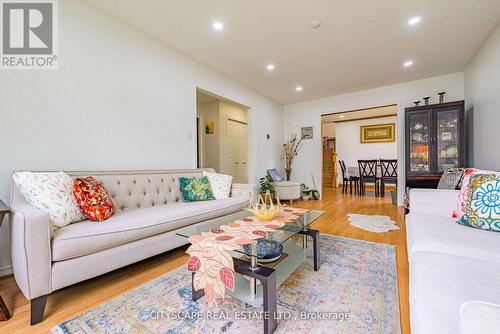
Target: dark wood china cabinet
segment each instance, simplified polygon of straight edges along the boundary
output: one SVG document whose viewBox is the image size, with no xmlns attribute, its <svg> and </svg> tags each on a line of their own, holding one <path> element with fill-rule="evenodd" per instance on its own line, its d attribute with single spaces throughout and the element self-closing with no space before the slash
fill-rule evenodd
<svg viewBox="0 0 500 334">
<path fill-rule="evenodd" d="M 443 171 L 455 167 L 463 167 L 466 161 L 464 114 L 464 101 L 451 102 L 405 108 L 406 174 L 406 186 L 410 188 L 436 188 Z"/>
</svg>

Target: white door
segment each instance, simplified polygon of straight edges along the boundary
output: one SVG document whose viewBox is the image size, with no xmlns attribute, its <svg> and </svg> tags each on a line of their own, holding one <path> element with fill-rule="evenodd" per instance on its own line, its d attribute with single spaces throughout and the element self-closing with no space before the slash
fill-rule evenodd
<svg viewBox="0 0 500 334">
<path fill-rule="evenodd" d="M 247 128 L 247 124 L 241 124 L 240 129 L 239 135 L 240 149 L 239 151 L 240 155 L 240 170 L 239 168 L 240 176 L 240 183 L 247 183 L 248 181 L 248 141 Z"/>
<path fill-rule="evenodd" d="M 233 182 L 238 183 L 247 183 L 248 163 L 247 159 L 248 155 L 247 150 L 248 146 L 247 131 L 247 124 L 242 122 L 237 121 L 230 119 L 226 119 L 226 130 L 224 166 L 224 172 L 233 176 Z"/>
</svg>

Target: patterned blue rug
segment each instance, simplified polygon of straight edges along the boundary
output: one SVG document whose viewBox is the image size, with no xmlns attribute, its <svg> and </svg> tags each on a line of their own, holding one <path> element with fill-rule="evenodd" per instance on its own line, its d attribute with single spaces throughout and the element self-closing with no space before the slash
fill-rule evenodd
<svg viewBox="0 0 500 334">
<path fill-rule="evenodd" d="M 395 247 L 390 245 L 366 242 L 321 234 L 321 269 L 317 272 L 313 271 L 312 259 L 307 259 L 278 290 L 278 310 L 282 318 L 275 333 L 347 333 L 352 334 L 363 333 L 400 334 L 400 322 Z M 185 334 L 196 333 L 262 333 L 262 322 L 259 318 L 260 308 L 256 308 L 230 297 L 208 309 L 203 297 L 197 303 L 191 300 L 190 272 L 183 266 L 151 282 L 115 298 L 100 306 L 82 314 L 53 328 L 54 333 L 102 334 L 129 333 Z"/>
</svg>

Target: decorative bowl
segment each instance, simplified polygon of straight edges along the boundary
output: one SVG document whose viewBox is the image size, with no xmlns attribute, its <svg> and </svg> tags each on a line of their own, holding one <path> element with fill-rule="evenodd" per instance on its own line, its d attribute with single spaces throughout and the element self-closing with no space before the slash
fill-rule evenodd
<svg viewBox="0 0 500 334">
<path fill-rule="evenodd" d="M 283 253 L 283 245 L 277 241 L 265 239 L 256 239 L 256 246 L 258 262 L 272 262 L 278 259 Z M 251 244 L 242 245 L 246 253 L 250 253 L 251 249 Z"/>
<path fill-rule="evenodd" d="M 273 202 L 271 197 L 269 193 L 266 193 L 265 196 L 259 195 L 255 203 L 253 202 L 250 203 L 250 208 L 247 209 L 251 212 L 262 221 L 269 221 L 273 219 L 282 209 L 281 205 L 279 201 L 279 197 L 277 197 L 277 201 L 276 206 Z"/>
<path fill-rule="evenodd" d="M 264 210 L 256 208 L 253 212 L 255 216 L 259 218 L 262 221 L 269 221 L 273 219 L 277 213 L 278 212 L 276 208 L 267 208 Z"/>
</svg>

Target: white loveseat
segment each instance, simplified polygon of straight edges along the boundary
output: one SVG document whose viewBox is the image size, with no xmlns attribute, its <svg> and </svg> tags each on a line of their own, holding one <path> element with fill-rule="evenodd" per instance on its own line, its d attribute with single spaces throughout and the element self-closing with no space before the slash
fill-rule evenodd
<svg viewBox="0 0 500 334">
<path fill-rule="evenodd" d="M 481 230 L 459 225 L 450 215 L 457 203 L 458 191 L 450 190 L 411 189 L 410 194 L 410 213 L 406 216 L 408 251 L 410 270 L 410 313 L 412 334 L 487 334 L 500 333 L 500 308 L 494 304 L 500 304 L 500 233 Z"/>
<path fill-rule="evenodd" d="M 249 205 L 249 195 L 258 193 L 255 185 L 233 184 L 230 199 L 187 203 L 183 202 L 179 187 L 178 177 L 198 177 L 202 175 L 202 170 L 173 170 L 171 171 L 153 171 L 67 172 L 71 177 L 87 176 L 91 175 L 103 183 L 115 202 L 117 213 L 109 219 L 102 223 L 86 221 L 74 223 L 54 231 L 51 227 L 47 213 L 28 204 L 16 186 L 12 183 L 11 205 L 13 212 L 11 216 L 11 247 L 15 280 L 23 293 L 31 302 L 31 324 L 42 321 L 47 295 L 54 291 L 186 244 L 188 239 L 176 235 L 176 229 L 193 224 L 209 224 L 226 215 L 236 212 Z"/>
</svg>

